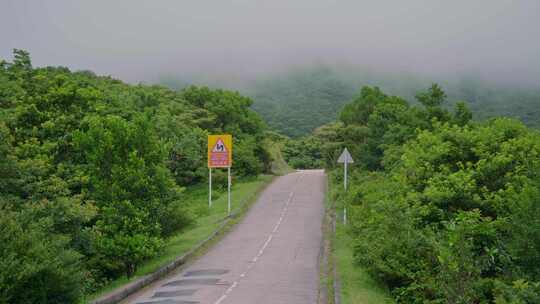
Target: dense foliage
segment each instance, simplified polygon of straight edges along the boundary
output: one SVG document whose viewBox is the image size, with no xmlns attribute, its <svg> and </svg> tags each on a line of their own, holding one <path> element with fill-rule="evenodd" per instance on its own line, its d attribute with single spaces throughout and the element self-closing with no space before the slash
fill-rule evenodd
<svg viewBox="0 0 540 304">
<path fill-rule="evenodd" d="M 411 106 L 404 99 L 384 94 L 378 88 L 366 87 L 340 113 L 340 121 L 320 128 L 313 135 L 299 142 L 316 142 L 320 149 L 307 155 L 323 158 L 326 167 L 333 168 L 338 154 L 345 145 L 355 158 L 349 192 L 339 192 L 337 200 L 348 206 L 350 217 L 349 231 L 354 239 L 355 260 L 375 278 L 387 285 L 399 303 L 538 303 L 540 298 L 540 199 L 540 134 L 515 120 L 500 118 L 478 123 L 471 122 L 472 115 L 464 103 L 456 104 L 453 112 L 444 109 L 446 95 L 439 86 L 435 85 L 416 95 L 419 106 Z M 341 185 L 341 170 L 331 175 L 337 185 Z M 299 143 L 289 144 L 289 149 L 296 149 Z M 315 160 L 308 160 L 304 163 L 309 164 Z"/>
<path fill-rule="evenodd" d="M 255 101 L 254 110 L 261 114 L 271 127 L 288 136 L 297 137 L 308 134 L 316 128 L 335 119 L 337 110 L 354 94 L 354 87 L 342 81 L 328 68 L 317 68 L 298 71 L 284 76 L 273 79 L 261 81 L 249 90 Z"/>
<path fill-rule="evenodd" d="M 295 138 L 308 135 L 319 126 L 336 120 L 347 101 L 353 98 L 356 90 L 361 87 L 375 84 L 388 93 L 413 100 L 418 88 L 429 85 L 429 81 L 413 75 L 394 73 L 377 73 L 368 69 L 362 69 L 340 66 L 318 66 L 320 67 L 298 69 L 266 79 L 261 79 L 254 85 L 249 86 L 246 93 L 255 98 L 254 109 L 261 114 L 271 127 L 287 135 Z M 452 80 L 441 79 L 439 83 L 443 84 L 448 95 L 447 102 L 443 107 L 450 109 L 459 101 L 466 100 L 478 120 L 499 116 L 513 117 L 519 119 L 529 126 L 540 127 L 540 89 L 533 87 L 529 88 L 516 85 L 505 85 L 485 82 L 473 77 L 463 77 Z"/>
<path fill-rule="evenodd" d="M 205 181 L 206 175 L 206 134 L 224 132 L 234 134 L 235 154 L 233 171 L 236 176 L 258 174 L 269 167 L 269 155 L 261 143 L 265 126 L 260 117 L 250 109 L 251 100 L 234 92 L 197 87 L 189 87 L 179 92 L 157 86 L 129 85 L 109 77 L 96 76 L 91 72 L 73 72 L 61 67 L 33 68 L 28 53 L 16 49 L 13 62 L 0 61 L 0 303 L 74 303 L 83 293 L 92 291 L 109 280 L 124 275 L 131 276 L 142 261 L 159 254 L 164 239 L 188 225 L 191 219 L 183 204 L 182 187 Z"/>
<path fill-rule="evenodd" d="M 520 280 L 529 283 L 532 289 L 538 280 L 539 232 L 538 171 L 539 167 L 540 137 L 515 121 L 499 119 L 481 125 L 462 127 L 446 123 L 438 126 L 433 130 L 422 131 L 417 137 L 404 145 L 398 159 L 389 159 L 391 169 L 372 175 L 359 177 L 361 182 L 347 197 L 354 214 L 352 231 L 356 237 L 355 249 L 357 261 L 368 268 L 372 274 L 393 288 L 395 296 L 403 303 L 474 303 L 494 301 L 501 286 L 511 286 Z M 525 303 L 537 303 L 537 299 Z"/>
</svg>

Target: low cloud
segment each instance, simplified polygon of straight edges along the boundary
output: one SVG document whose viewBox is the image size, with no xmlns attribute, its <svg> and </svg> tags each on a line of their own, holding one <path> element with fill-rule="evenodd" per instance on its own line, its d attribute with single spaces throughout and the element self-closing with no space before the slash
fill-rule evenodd
<svg viewBox="0 0 540 304">
<path fill-rule="evenodd" d="M 392 72 L 405 72 L 430 76 L 449 77 L 470 74 L 497 81 L 540 84 L 540 2 L 533 0 L 512 1 L 508 0 L 411 0 L 407 1 L 371 0 L 168 0 L 146 1 L 139 0 L 91 1 L 56 0 L 52 1 L 4 0 L 0 5 L 0 56 L 5 59 L 10 58 L 13 47 L 29 50 L 36 65 L 61 65 L 76 69 L 89 69 L 101 74 L 108 74 L 132 82 L 144 81 L 155 82 L 165 75 L 187 79 L 194 77 L 244 80 L 297 66 L 323 63 L 354 66 Z"/>
</svg>

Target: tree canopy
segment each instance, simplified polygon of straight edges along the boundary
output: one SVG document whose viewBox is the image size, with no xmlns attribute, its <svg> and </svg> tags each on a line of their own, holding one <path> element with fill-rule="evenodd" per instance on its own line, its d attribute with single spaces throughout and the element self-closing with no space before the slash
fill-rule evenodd
<svg viewBox="0 0 540 304">
<path fill-rule="evenodd" d="M 342 111 L 344 106 L 349 107 L 348 101 L 356 98 L 355 93 L 359 88 L 377 86 L 388 95 L 395 95 L 407 100 L 413 105 L 421 105 L 431 107 L 441 106 L 448 110 L 453 109 L 456 104 L 462 101 L 468 101 L 468 106 L 478 120 L 501 116 L 517 118 L 532 127 L 540 127 L 540 90 L 536 87 L 532 87 L 485 82 L 475 77 L 464 77 L 436 79 L 440 85 L 430 86 L 431 79 L 424 79 L 415 75 L 395 73 L 378 73 L 370 69 L 341 66 L 322 65 L 309 68 L 292 69 L 270 77 L 259 79 L 252 85 L 245 89 L 246 93 L 254 98 L 253 108 L 264 117 L 270 127 L 286 135 L 296 138 L 308 135 L 322 125 L 330 123 L 350 111 Z M 425 92 L 416 92 L 423 87 L 429 87 Z"/>
<path fill-rule="evenodd" d="M 347 146 L 355 159 L 348 192 L 338 191 L 335 198 L 348 208 L 350 217 L 348 231 L 354 239 L 352 246 L 356 263 L 363 267 L 376 279 L 389 287 L 398 303 L 537 303 L 540 299 L 540 278 L 537 266 L 540 262 L 539 200 L 540 186 L 540 133 L 513 119 L 499 118 L 478 122 L 471 121 L 472 114 L 465 103 L 457 103 L 453 112 L 445 109 L 446 95 L 438 85 L 433 85 L 427 90 L 416 95 L 421 106 L 410 105 L 402 98 L 386 95 L 377 87 L 364 87 L 358 96 L 345 105 L 338 121 L 319 128 L 310 136 L 288 143 L 284 154 L 292 164 L 301 167 L 319 167 L 334 168 L 340 152 Z M 341 169 L 331 173 L 333 184 L 342 184 Z"/>
<path fill-rule="evenodd" d="M 75 303 L 83 293 L 91 292 L 108 281 L 123 275 L 131 276 L 141 262 L 158 254 L 165 238 L 189 224 L 192 219 L 184 207 L 182 193 L 183 188 L 206 180 L 206 135 L 212 133 L 230 133 L 234 135 L 235 150 L 233 172 L 236 176 L 257 175 L 269 167 L 269 156 L 261 142 L 266 126 L 261 118 L 250 108 L 252 100 L 235 92 L 198 87 L 189 87 L 181 91 L 175 91 L 159 86 L 131 85 L 109 77 L 98 76 L 88 71 L 73 72 L 63 67 L 33 68 L 28 52 L 15 49 L 13 61 L 1 61 L 0 67 L 0 225 L 3 232 L 0 250 L 0 303 Z"/>
</svg>

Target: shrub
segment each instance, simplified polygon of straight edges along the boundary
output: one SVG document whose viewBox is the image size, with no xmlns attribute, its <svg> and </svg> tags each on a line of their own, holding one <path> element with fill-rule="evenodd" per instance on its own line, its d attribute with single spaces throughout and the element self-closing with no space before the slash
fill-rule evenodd
<svg viewBox="0 0 540 304">
<path fill-rule="evenodd" d="M 0 303 L 13 304 L 23 303 L 27 304 L 36 303 L 74 303 L 79 300 L 84 290 L 83 281 L 85 277 L 85 272 L 81 265 L 80 255 L 69 248 L 69 238 L 52 233 L 52 220 L 43 218 L 38 221 L 33 221 L 23 212 L 15 212 L 1 207 L 0 217 Z"/>
</svg>

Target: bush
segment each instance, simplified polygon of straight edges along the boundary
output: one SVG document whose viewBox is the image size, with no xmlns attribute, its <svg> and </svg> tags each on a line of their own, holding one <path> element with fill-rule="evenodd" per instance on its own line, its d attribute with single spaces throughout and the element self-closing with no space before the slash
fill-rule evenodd
<svg viewBox="0 0 540 304">
<path fill-rule="evenodd" d="M 540 303 L 540 283 L 536 282 L 528 282 L 524 280 L 516 280 L 510 284 L 506 284 L 499 281 L 496 283 L 495 296 L 496 294 L 495 301 L 496 304 L 529 304 Z"/>
<path fill-rule="evenodd" d="M 233 149 L 233 153 L 234 157 L 232 169 L 236 175 L 242 176 L 257 175 L 263 172 L 264 164 L 258 160 L 260 156 L 256 154 L 257 150 L 257 145 L 254 138 L 248 140 L 236 141 Z M 266 158 L 268 156 L 264 155 L 262 156 Z M 270 158 L 266 161 L 270 162 Z"/>
<path fill-rule="evenodd" d="M 27 304 L 36 303 L 76 303 L 80 298 L 84 290 L 85 272 L 81 266 L 81 256 L 69 248 L 70 241 L 67 237 L 51 233 L 52 229 L 52 220 L 44 218 L 36 222 L 32 220 L 24 213 L 15 212 L 2 208 L 0 214 L 0 303 L 13 304 L 23 303 Z"/>
<path fill-rule="evenodd" d="M 500 303 L 529 303 L 534 284 L 520 291 L 503 287 L 515 281 L 536 282 L 538 278 L 539 249 L 538 244 L 540 233 L 538 217 L 539 177 L 537 173 L 540 166 L 540 138 L 536 132 L 528 130 L 518 122 L 506 119 L 500 119 L 473 126 L 461 126 L 435 123 L 433 130 L 420 132 L 418 136 L 400 149 L 401 155 L 398 159 L 393 155 L 393 169 L 374 175 L 351 174 L 353 185 L 345 198 L 352 207 L 352 232 L 355 237 L 355 256 L 357 262 L 367 268 L 370 273 L 390 287 L 399 303 L 479 303 L 510 300 Z"/>
<path fill-rule="evenodd" d="M 321 149 L 323 144 L 317 137 L 307 137 L 299 140 L 288 140 L 283 150 L 283 156 L 290 166 L 297 169 L 316 169 L 325 167 Z"/>
<path fill-rule="evenodd" d="M 522 193 L 514 195 L 513 199 L 515 202 L 508 220 L 507 236 L 506 241 L 508 245 L 508 249 L 513 261 L 518 268 L 514 270 L 515 277 L 525 274 L 533 281 L 540 281 L 540 251 L 540 191 L 540 187 L 536 186 L 527 186 Z"/>
<path fill-rule="evenodd" d="M 160 233 L 160 225 L 157 223 L 151 224 L 144 220 L 150 216 L 144 211 L 139 209 L 128 201 L 116 202 L 113 206 L 103 207 L 101 218 L 92 229 L 93 241 L 93 245 L 96 253 L 92 260 L 93 265 L 99 267 L 107 277 L 115 277 L 122 272 L 129 278 L 135 273 L 139 264 L 145 260 L 156 255 L 162 244 L 162 240 L 158 236 Z"/>
<path fill-rule="evenodd" d="M 268 166 L 270 160 L 260 139 L 265 128 L 264 121 L 250 108 L 252 100 L 235 92 L 198 87 L 191 87 L 179 92 L 155 85 L 130 85 L 109 77 L 100 77 L 89 71 L 73 72 L 63 67 L 33 68 L 28 52 L 15 49 L 13 62 L 0 60 L 0 200 L 7 206 L 27 216 L 27 222 L 9 222 L 37 240 L 28 240 L 29 248 L 39 254 L 36 261 L 51 257 L 53 253 L 67 257 L 76 251 L 83 255 L 81 264 L 63 264 L 52 258 L 49 264 L 44 260 L 43 265 L 50 268 L 51 279 L 68 299 L 81 290 L 72 284 L 80 284 L 74 277 L 73 282 L 58 276 L 64 271 L 67 278 L 77 266 L 81 273 L 91 273 L 84 280 L 89 292 L 122 274 L 132 275 L 139 263 L 157 254 L 163 239 L 186 227 L 192 216 L 181 196 L 182 187 L 206 181 L 206 134 L 232 133 L 239 148 L 234 156 L 238 166 L 237 174 L 255 175 Z M 27 278 L 10 274 L 8 281 L 2 281 L 2 292 L 28 285 Z M 36 245 L 38 237 L 51 242 L 50 252 Z M 20 291 L 19 299 L 30 297 L 31 292 Z M 57 291 L 43 291 L 37 286 L 31 287 L 45 295 Z M 8 243 L 16 241 L 13 235 L 4 236 Z M 49 300 L 44 297 L 30 302 L 44 303 Z M 31 254 L 21 249 L 9 248 L 21 251 L 21 257 Z M 42 229 L 32 223 L 49 223 Z M 71 302 L 58 297 L 56 303 Z M 13 228 L 5 233 L 14 233 L 18 230 Z"/>
</svg>

